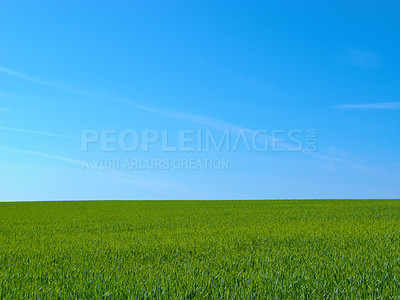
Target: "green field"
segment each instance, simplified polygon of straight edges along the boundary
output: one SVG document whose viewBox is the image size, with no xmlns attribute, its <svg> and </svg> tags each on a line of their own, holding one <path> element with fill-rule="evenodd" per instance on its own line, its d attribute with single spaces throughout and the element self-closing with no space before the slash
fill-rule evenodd
<svg viewBox="0 0 400 300">
<path fill-rule="evenodd" d="M 354 298 L 400 298 L 400 201 L 390 200 L 339 201 L 128 201 L 0 203 L 0 299 L 41 298 L 87 298 L 138 299 L 159 298 L 198 299 L 211 298 L 235 299 L 250 298 Z"/>
</svg>

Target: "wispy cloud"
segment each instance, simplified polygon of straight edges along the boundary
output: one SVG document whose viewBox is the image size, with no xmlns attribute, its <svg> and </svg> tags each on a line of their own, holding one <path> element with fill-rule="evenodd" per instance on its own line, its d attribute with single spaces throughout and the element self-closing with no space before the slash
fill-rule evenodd
<svg viewBox="0 0 400 300">
<path fill-rule="evenodd" d="M 133 107 L 137 109 L 173 119 L 204 125 L 219 130 L 229 130 L 234 131 L 243 130 L 250 134 L 256 132 L 254 130 L 240 126 L 224 121 L 207 116 L 184 112 L 169 111 L 153 108 L 127 100 L 118 97 L 102 94 L 95 92 L 91 92 L 81 89 L 74 88 L 61 84 L 56 84 L 32 77 L 10 69 L 0 67 L 0 72 L 26 80 L 64 91 L 79 95 L 87 96 L 96 98 L 115 103 L 125 104 Z M 328 160 L 347 165 L 367 172 L 371 172 L 371 169 L 367 167 L 358 165 L 344 159 L 332 158 L 332 156 L 322 155 L 311 152 L 302 152 L 319 160 L 327 161 Z M 342 105 L 335 107 L 339 109 L 362 108 L 398 108 L 399 102 L 391 102 L 389 103 L 357 104 L 352 104 Z M 293 146 L 283 142 L 281 146 L 289 149 Z M 270 135 L 265 138 L 268 140 L 272 138 Z"/>
<path fill-rule="evenodd" d="M 5 74 L 9 75 L 23 79 L 37 83 L 48 86 L 52 86 L 52 84 L 48 82 L 40 80 L 41 79 L 34 78 L 18 72 L 17 71 L 2 67 L 0 67 L 0 72 Z"/>
<path fill-rule="evenodd" d="M 377 103 L 371 103 L 351 104 L 346 104 L 335 106 L 333 107 L 336 109 L 400 109 L 400 102 L 379 102 Z"/>
<path fill-rule="evenodd" d="M 258 81 L 260 80 L 250 79 L 236 73 L 225 69 L 213 64 L 204 61 L 198 60 L 191 60 L 191 61 L 217 73 L 224 75 L 232 80 L 236 83 L 247 87 L 253 90 L 269 96 L 278 97 L 280 96 L 265 84 L 267 83 Z"/>
<path fill-rule="evenodd" d="M 174 190 L 185 194 L 191 197 L 201 198 L 205 195 L 195 192 L 192 187 L 186 185 L 178 184 L 174 182 L 166 180 L 148 179 L 141 176 L 128 174 L 117 170 L 109 170 L 105 171 L 100 168 L 94 167 L 94 171 L 86 170 L 81 172 L 90 172 L 90 174 L 94 174 L 106 176 L 111 180 L 122 183 L 134 185 L 149 188 L 155 188 L 167 190 Z M 50 154 L 45 152 L 25 150 L 7 147 L 0 145 L 0 150 L 6 151 L 14 153 L 38 157 L 65 162 L 69 164 L 73 164 L 75 166 L 79 166 L 81 171 L 84 164 L 84 160 L 79 160 L 64 156 Z M 26 165 L 17 165 L 20 167 L 24 167 Z M 13 164 L 8 164 L 8 166 L 13 166 Z M 44 168 L 43 166 L 39 166 L 40 168 Z"/>
<path fill-rule="evenodd" d="M 375 168 L 363 165 L 363 164 L 356 163 L 350 160 L 339 157 L 333 155 L 319 154 L 321 153 L 311 152 L 303 152 L 307 155 L 312 156 L 312 157 L 323 161 L 326 162 L 332 166 L 335 162 L 336 163 L 347 166 L 365 173 L 372 174 L 376 174 L 379 170 Z"/>
<path fill-rule="evenodd" d="M 126 104 L 137 108 L 143 110 L 152 112 L 152 109 L 139 104 L 112 96 L 107 95 L 100 93 L 89 91 L 86 89 L 78 88 L 70 86 L 70 85 L 52 82 L 36 78 L 11 69 L 5 68 L 0 66 L 0 73 L 6 74 L 15 77 L 46 86 L 59 90 L 71 93 L 77 95 L 92 97 L 112 102 L 117 103 Z"/>
<path fill-rule="evenodd" d="M 78 139 L 76 140 L 80 139 L 77 137 L 66 135 L 58 134 L 47 132 L 24 129 L 9 127 L 0 126 L 0 130 L 6 131 L 10 131 L 23 133 L 39 135 L 51 137 L 63 138 L 70 139 Z"/>
<path fill-rule="evenodd" d="M 363 68 L 367 68 L 371 69 L 378 68 L 382 66 L 382 59 L 376 54 L 370 51 L 366 50 L 357 49 L 351 48 L 346 48 L 348 49 L 344 49 L 343 53 L 341 55 L 341 59 L 345 64 L 357 67 Z"/>
<path fill-rule="evenodd" d="M 17 149 L 3 146 L 0 145 L 0 149 L 3 150 L 15 153 L 23 154 L 52 159 L 69 163 L 82 166 L 83 165 L 83 161 L 63 156 L 55 155 L 50 154 L 38 151 L 24 150 Z"/>
<path fill-rule="evenodd" d="M 76 88 L 63 84 L 58 84 L 46 81 L 30 76 L 24 74 L 17 71 L 2 67 L 0 67 L 0 72 L 12 76 L 56 89 L 78 95 L 93 97 L 110 102 L 128 105 L 137 109 L 170 118 L 178 120 L 186 121 L 203 125 L 218 129 L 224 128 L 225 129 L 239 129 L 240 127 L 227 122 L 212 118 L 212 117 L 183 112 L 169 111 L 150 107 L 118 97 L 96 92 L 92 92 L 82 89 Z"/>
</svg>

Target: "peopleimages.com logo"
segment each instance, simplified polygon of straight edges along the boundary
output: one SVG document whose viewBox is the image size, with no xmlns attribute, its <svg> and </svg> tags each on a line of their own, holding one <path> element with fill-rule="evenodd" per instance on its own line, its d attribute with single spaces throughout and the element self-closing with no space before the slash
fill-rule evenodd
<svg viewBox="0 0 400 300">
<path fill-rule="evenodd" d="M 239 150 L 243 150 L 249 152 L 264 152 L 268 151 L 277 152 L 287 151 L 292 152 L 297 152 L 302 151 L 313 152 L 317 150 L 317 130 L 313 129 L 299 130 L 301 129 L 283 130 L 241 130 L 217 132 L 210 130 L 205 130 L 181 129 L 176 131 L 166 130 L 139 130 L 128 129 L 119 131 L 117 130 L 108 129 L 106 130 L 82 130 L 82 151 L 87 152 L 95 148 L 103 152 L 148 152 L 153 149 L 157 149 L 163 152 L 235 152 Z"/>
<path fill-rule="evenodd" d="M 125 171 L 142 170 L 228 170 L 230 166 L 229 158 L 220 156 L 225 153 L 244 152 L 313 152 L 317 150 L 317 129 L 311 129 L 301 130 L 297 129 L 289 130 L 227 130 L 223 131 L 182 129 L 174 131 L 170 130 L 135 130 L 131 129 L 119 130 L 106 129 L 108 130 L 82 130 L 82 152 L 90 153 L 103 153 L 102 157 L 88 158 L 83 162 L 82 170 L 94 169 L 99 170 L 121 170 Z M 111 157 L 107 154 L 122 152 L 118 157 Z M 152 157 L 160 155 L 161 154 L 165 157 Z M 167 155 L 176 156 L 171 158 Z M 138 157 L 141 153 L 142 157 Z"/>
</svg>

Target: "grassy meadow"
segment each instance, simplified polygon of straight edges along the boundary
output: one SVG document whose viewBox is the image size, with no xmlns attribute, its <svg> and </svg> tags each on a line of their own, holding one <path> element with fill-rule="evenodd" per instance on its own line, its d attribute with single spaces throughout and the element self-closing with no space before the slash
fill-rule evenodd
<svg viewBox="0 0 400 300">
<path fill-rule="evenodd" d="M 342 200 L 304 201 L 117 201 L 0 203 L 0 299 L 74 299 L 104 298 L 117 299 L 235 299 L 252 298 L 291 299 L 304 298 L 333 299 L 342 298 L 361 299 L 365 298 L 400 299 L 400 200 L 370 200 L 358 201 Z"/>
</svg>

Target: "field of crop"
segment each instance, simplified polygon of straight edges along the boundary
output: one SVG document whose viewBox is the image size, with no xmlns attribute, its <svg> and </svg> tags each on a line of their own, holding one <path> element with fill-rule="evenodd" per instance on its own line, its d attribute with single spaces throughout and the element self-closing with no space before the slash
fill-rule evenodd
<svg viewBox="0 0 400 300">
<path fill-rule="evenodd" d="M 368 201 L 125 201 L 0 203 L 0 299 L 41 298 L 110 298 L 114 299 L 177 298 L 183 299 L 204 298 L 317 298 L 398 298 L 400 294 L 400 201 Z"/>
</svg>

